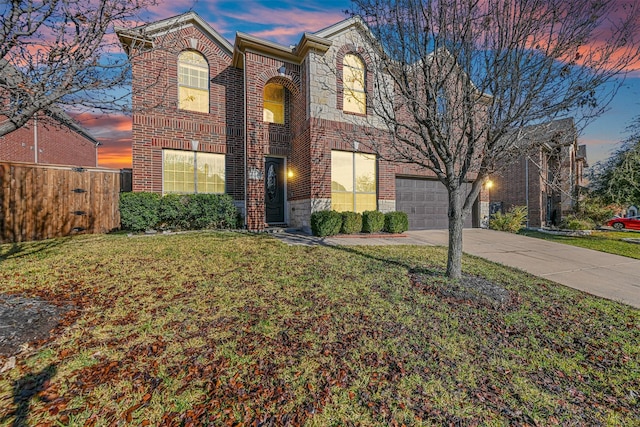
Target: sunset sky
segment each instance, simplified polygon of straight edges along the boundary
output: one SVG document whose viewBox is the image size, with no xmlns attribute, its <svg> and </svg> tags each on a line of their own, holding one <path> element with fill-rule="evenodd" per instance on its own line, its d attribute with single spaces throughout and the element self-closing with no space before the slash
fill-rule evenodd
<svg viewBox="0 0 640 427">
<path fill-rule="evenodd" d="M 290 0 L 219 0 L 198 1 L 188 0 L 172 0 L 151 9 L 147 21 L 153 21 L 170 17 L 194 10 L 233 45 L 235 33 L 239 31 L 287 45 L 297 43 L 304 32 L 314 32 L 346 18 L 344 10 L 350 7 L 350 0 L 308 0 L 303 2 Z M 579 137 L 579 144 L 587 144 L 588 162 L 592 164 L 607 157 L 618 142 L 625 138 L 625 130 L 632 118 L 640 114 L 640 72 L 627 78 L 610 106 L 610 110 L 589 125 Z M 80 116 L 82 125 L 88 128 L 102 144 L 99 150 L 99 166 L 118 168 L 131 167 L 131 118 L 126 116 L 108 115 L 106 116 Z"/>
</svg>

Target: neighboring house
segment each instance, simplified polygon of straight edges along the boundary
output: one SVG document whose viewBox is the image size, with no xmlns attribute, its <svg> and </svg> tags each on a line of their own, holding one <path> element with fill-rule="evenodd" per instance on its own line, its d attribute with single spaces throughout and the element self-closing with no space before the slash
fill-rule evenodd
<svg viewBox="0 0 640 427">
<path fill-rule="evenodd" d="M 371 106 L 375 99 L 371 61 L 364 48 L 366 27 L 359 18 L 351 18 L 314 33 L 305 33 L 297 45 L 288 47 L 238 32 L 233 46 L 194 12 L 189 13 L 129 30 L 117 29 L 120 40 L 131 58 L 133 78 L 133 191 L 149 191 L 163 194 L 205 192 L 230 194 L 244 215 L 247 228 L 253 230 L 285 225 L 308 230 L 311 212 L 327 209 L 362 212 L 376 209 L 384 212 L 398 210 L 408 212 L 411 228 L 447 228 L 447 189 L 429 173 L 411 166 L 391 163 L 376 156 L 365 141 L 372 122 Z M 466 226 L 479 226 L 480 211 L 488 211 L 488 201 L 476 202 Z M 384 131 L 379 138 L 388 138 Z"/>
<path fill-rule="evenodd" d="M 29 121 L 26 125 L 0 138 L 0 161 L 21 162 L 48 165 L 64 165 L 88 167 L 97 167 L 98 157 L 97 151 L 99 142 L 85 130 L 73 122 L 71 118 L 59 109 L 50 109 L 47 114 L 40 113 Z"/>
<path fill-rule="evenodd" d="M 34 164 L 96 167 L 98 160 L 97 150 L 99 142 L 60 108 L 56 106 L 50 106 L 35 115 L 23 126 L 5 135 L 0 138 L 0 161 L 34 163 Z M 9 106 L 25 92 L 19 92 L 21 73 L 4 59 L 0 59 L 0 80 L 15 88 L 10 91 L 6 89 L 0 95 L 0 102 L 8 102 L 5 106 Z M 5 115 L 0 115 L 0 123 L 6 123 L 10 119 Z"/>
<path fill-rule="evenodd" d="M 527 134 L 536 139 L 539 147 L 520 157 L 501 171 L 491 177 L 493 184 L 490 190 L 491 211 L 507 211 L 514 206 L 528 206 L 528 227 L 537 227 L 558 225 L 564 216 L 574 211 L 581 189 L 584 185 L 583 171 L 586 166 L 586 146 L 577 144 L 577 132 L 573 119 L 569 118 L 533 126 L 527 129 Z"/>
</svg>

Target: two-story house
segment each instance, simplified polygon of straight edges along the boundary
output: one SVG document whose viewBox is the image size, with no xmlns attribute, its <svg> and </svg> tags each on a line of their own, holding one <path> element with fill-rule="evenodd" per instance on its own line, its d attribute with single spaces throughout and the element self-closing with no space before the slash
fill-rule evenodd
<svg viewBox="0 0 640 427">
<path fill-rule="evenodd" d="M 238 32 L 233 46 L 194 11 L 130 30 L 118 29 L 118 36 L 131 59 L 133 74 L 133 191 L 149 191 L 163 194 L 205 192 L 230 194 L 245 218 L 246 227 L 251 230 L 284 225 L 308 230 L 311 212 L 327 209 L 361 212 L 371 210 L 408 212 L 411 228 L 447 228 L 447 190 L 429 172 L 382 159 L 372 150 L 365 137 L 375 124 L 370 105 L 377 100 L 372 75 L 372 62 L 365 48 L 367 27 L 359 18 L 351 18 L 314 33 L 305 33 L 295 46 L 285 46 Z M 477 203 L 466 226 L 478 226 L 481 211 L 488 211 L 488 201 Z M 389 138 L 380 125 L 379 139 Z"/>
<path fill-rule="evenodd" d="M 586 163 L 586 146 L 578 144 L 578 133 L 573 119 L 567 118 L 528 127 L 526 133 L 537 142 L 532 144 L 535 148 L 522 154 L 514 161 L 504 165 L 501 171 L 492 176 L 493 186 L 490 191 L 491 211 L 505 211 L 514 206 L 526 206 L 528 214 L 527 226 L 534 228 L 545 226 L 559 225 L 563 217 L 574 212 L 578 201 L 580 187 L 584 186 L 583 174 Z"/>
</svg>

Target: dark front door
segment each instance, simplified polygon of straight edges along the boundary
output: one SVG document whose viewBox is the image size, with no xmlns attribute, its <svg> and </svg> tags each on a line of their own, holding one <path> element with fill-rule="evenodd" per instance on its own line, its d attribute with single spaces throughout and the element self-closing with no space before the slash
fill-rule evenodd
<svg viewBox="0 0 640 427">
<path fill-rule="evenodd" d="M 265 196 L 266 218 L 266 223 L 284 223 L 284 183 L 284 158 L 279 158 L 267 157 L 265 163 Z"/>
</svg>

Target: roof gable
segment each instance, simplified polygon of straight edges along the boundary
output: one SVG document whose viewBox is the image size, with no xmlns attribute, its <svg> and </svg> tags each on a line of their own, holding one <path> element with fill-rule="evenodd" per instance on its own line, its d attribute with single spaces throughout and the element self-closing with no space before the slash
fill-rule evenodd
<svg viewBox="0 0 640 427">
<path fill-rule="evenodd" d="M 126 50 L 134 43 L 139 43 L 152 46 L 154 38 L 192 26 L 198 28 L 202 33 L 219 46 L 226 55 L 231 57 L 233 53 L 233 45 L 205 21 L 195 12 L 191 11 L 183 14 L 130 29 L 122 27 L 117 27 L 116 31 L 120 39 Z"/>
<path fill-rule="evenodd" d="M 318 31 L 312 34 L 318 37 L 331 39 L 343 33 L 347 32 L 354 27 L 360 31 L 364 31 L 367 36 L 373 39 L 375 39 L 369 28 L 362 18 L 357 15 L 339 22 Z"/>
<path fill-rule="evenodd" d="M 298 64 L 302 62 L 309 51 L 313 49 L 323 52 L 327 50 L 332 45 L 331 41 L 309 33 L 304 33 L 297 45 L 289 47 L 253 36 L 243 33 L 237 32 L 234 50 L 233 65 L 240 68 L 244 67 L 242 53 L 248 49 L 259 52 L 290 62 Z"/>
</svg>

